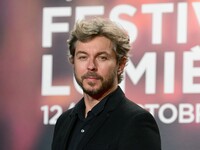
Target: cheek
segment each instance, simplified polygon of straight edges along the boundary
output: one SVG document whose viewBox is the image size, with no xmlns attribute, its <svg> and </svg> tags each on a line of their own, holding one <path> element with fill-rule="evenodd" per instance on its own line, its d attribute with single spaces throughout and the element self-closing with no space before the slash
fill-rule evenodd
<svg viewBox="0 0 200 150">
<path fill-rule="evenodd" d="M 108 65 L 101 67 L 101 73 L 105 75 L 105 76 L 109 75 L 113 72 L 116 72 L 117 70 L 117 66 L 114 64 L 109 64 L 111 65 L 106 64 Z"/>
<path fill-rule="evenodd" d="M 84 73 L 86 70 L 84 66 L 84 64 L 74 64 L 74 69 L 75 73 L 78 73 L 78 75 Z"/>
</svg>

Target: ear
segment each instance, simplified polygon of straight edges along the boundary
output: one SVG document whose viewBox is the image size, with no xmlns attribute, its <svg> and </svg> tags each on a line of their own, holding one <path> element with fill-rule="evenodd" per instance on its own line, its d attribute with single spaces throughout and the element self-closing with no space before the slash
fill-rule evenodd
<svg viewBox="0 0 200 150">
<path fill-rule="evenodd" d="M 68 59 L 71 64 L 74 64 L 74 57 L 70 56 L 72 57 L 68 57 L 70 58 Z"/>
<path fill-rule="evenodd" d="M 128 58 L 124 57 L 120 60 L 118 68 L 118 74 L 122 74 L 126 65 L 127 59 Z"/>
</svg>

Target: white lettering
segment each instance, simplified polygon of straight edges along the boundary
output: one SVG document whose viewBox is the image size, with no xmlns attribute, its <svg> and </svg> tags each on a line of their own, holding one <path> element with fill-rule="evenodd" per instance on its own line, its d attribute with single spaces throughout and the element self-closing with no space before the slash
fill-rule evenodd
<svg viewBox="0 0 200 150">
<path fill-rule="evenodd" d="M 183 59 L 183 92 L 186 93 L 200 93 L 200 84 L 194 83 L 193 81 L 194 77 L 200 77 L 200 67 L 194 67 L 194 61 L 200 61 L 200 46 L 196 46 L 191 49 L 191 52 L 184 52 Z"/>
<path fill-rule="evenodd" d="M 119 5 L 117 6 L 116 6 L 111 10 L 110 15 L 110 19 L 116 22 L 119 22 L 128 32 L 130 37 L 130 41 L 131 43 L 135 41 L 137 37 L 138 33 L 136 25 L 135 25 L 132 23 L 124 20 L 119 17 L 121 14 L 126 14 L 130 16 L 133 16 L 136 12 L 137 9 L 136 8 L 129 5 Z"/>
<path fill-rule="evenodd" d="M 162 105 L 159 110 L 158 115 L 160 119 L 163 123 L 169 124 L 173 122 L 177 119 L 178 114 L 177 110 L 175 106 L 171 104 L 164 104 L 166 105 Z M 167 109 L 171 110 L 172 114 L 171 117 L 165 117 L 164 113 Z"/>
<path fill-rule="evenodd" d="M 193 108 L 192 104 L 180 104 L 179 107 L 179 122 L 182 123 L 192 123 L 190 122 L 194 121 L 194 106 Z"/>
<path fill-rule="evenodd" d="M 187 41 L 187 22 L 188 18 L 187 14 L 188 14 L 187 4 L 185 3 L 180 3 L 178 6 L 178 13 L 177 20 L 178 18 L 177 23 L 177 43 L 186 43 Z"/>
<path fill-rule="evenodd" d="M 148 94 L 153 94 L 155 93 L 156 85 L 156 53 L 145 53 L 143 57 L 137 67 L 135 67 L 133 63 L 129 60 L 128 64 L 125 70 L 125 71 L 131 80 L 134 84 L 137 84 L 143 74 L 146 73 L 146 79 L 145 92 Z"/>
<path fill-rule="evenodd" d="M 86 7 L 80 6 L 82 7 L 76 7 L 76 17 L 75 15 L 76 20 L 80 20 L 85 18 L 85 16 L 89 16 L 94 15 L 92 16 L 99 15 L 103 15 L 104 13 L 104 6 L 84 6 Z"/>
<path fill-rule="evenodd" d="M 142 5 L 142 12 L 145 13 L 152 13 L 152 44 L 161 44 L 162 42 L 162 27 L 163 13 L 169 13 L 173 12 L 173 4 L 171 3 L 167 3 L 169 4 L 152 4 Z"/>
<path fill-rule="evenodd" d="M 196 122 L 199 123 L 200 123 L 200 104 L 197 104 L 196 107 L 196 115 L 195 113 L 196 118 Z"/>
<path fill-rule="evenodd" d="M 155 115 L 155 110 L 159 108 L 159 104 L 145 104 L 144 106 L 154 117 Z"/>
<path fill-rule="evenodd" d="M 41 89 L 42 87 L 41 91 L 42 90 L 41 92 L 43 96 L 47 96 L 60 95 L 70 95 L 70 87 L 68 86 L 52 86 L 52 72 L 53 60 L 53 56 L 51 55 L 43 55 L 42 60 L 42 84 Z"/>
<path fill-rule="evenodd" d="M 165 53 L 164 66 L 164 93 L 173 93 L 174 91 L 174 85 L 175 69 L 175 53 L 173 52 L 167 52 Z"/>
<path fill-rule="evenodd" d="M 69 24 L 67 23 L 53 23 L 53 17 L 58 17 L 71 16 L 71 8 L 69 7 L 48 7 L 43 9 L 43 18 L 42 41 L 42 46 L 45 47 L 52 47 L 52 34 L 57 32 L 58 33 L 65 32 L 69 32 Z"/>
<path fill-rule="evenodd" d="M 200 2 L 193 2 L 192 5 L 194 9 L 194 11 L 196 15 L 197 19 L 200 25 Z"/>
</svg>

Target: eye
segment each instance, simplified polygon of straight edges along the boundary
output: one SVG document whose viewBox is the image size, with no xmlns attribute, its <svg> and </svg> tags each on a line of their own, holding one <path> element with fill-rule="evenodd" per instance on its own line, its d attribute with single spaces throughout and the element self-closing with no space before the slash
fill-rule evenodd
<svg viewBox="0 0 200 150">
<path fill-rule="evenodd" d="M 88 55 L 86 53 L 82 52 L 78 52 L 76 55 L 76 59 L 82 61 L 86 60 L 88 57 Z"/>
<path fill-rule="evenodd" d="M 78 59 L 81 60 L 86 60 L 87 58 L 87 56 L 85 55 L 82 55 L 78 56 Z"/>
<path fill-rule="evenodd" d="M 104 55 L 99 55 L 98 58 L 98 60 L 103 61 L 108 60 L 108 57 Z"/>
</svg>

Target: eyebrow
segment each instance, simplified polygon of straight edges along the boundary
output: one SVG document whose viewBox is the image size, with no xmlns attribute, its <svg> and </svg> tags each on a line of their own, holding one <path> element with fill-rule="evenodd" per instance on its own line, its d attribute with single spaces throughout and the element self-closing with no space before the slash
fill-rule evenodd
<svg viewBox="0 0 200 150">
<path fill-rule="evenodd" d="M 105 54 L 110 56 L 110 54 L 106 52 L 98 52 L 97 55 L 100 55 Z"/>
<path fill-rule="evenodd" d="M 104 54 L 110 56 L 112 55 L 110 54 L 105 51 L 101 52 L 98 52 L 96 55 L 96 56 Z M 88 53 L 84 51 L 79 51 L 75 54 L 76 56 L 80 54 L 84 54 L 88 55 Z"/>
<path fill-rule="evenodd" d="M 75 53 L 75 55 L 82 54 L 89 54 L 84 51 L 77 51 L 79 52 Z"/>
</svg>

